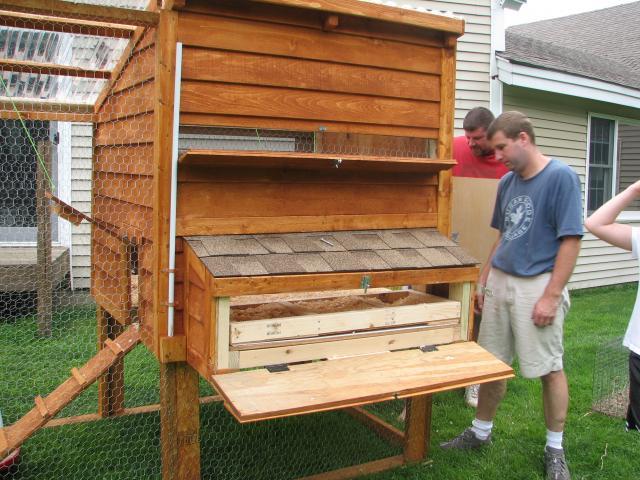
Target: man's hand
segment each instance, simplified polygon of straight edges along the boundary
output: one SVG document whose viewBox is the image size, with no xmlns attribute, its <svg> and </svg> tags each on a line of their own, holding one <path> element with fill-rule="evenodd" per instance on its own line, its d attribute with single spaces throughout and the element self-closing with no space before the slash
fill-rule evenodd
<svg viewBox="0 0 640 480">
<path fill-rule="evenodd" d="M 557 311 L 559 305 L 561 300 L 561 296 L 552 295 L 545 293 L 536 303 L 533 310 L 532 317 L 534 324 L 539 327 L 545 327 L 553 324 Z"/>
<path fill-rule="evenodd" d="M 484 287 L 480 288 L 477 288 L 474 297 L 474 313 L 478 315 L 482 313 L 483 308 L 484 304 L 484 299 L 485 291 Z"/>
</svg>

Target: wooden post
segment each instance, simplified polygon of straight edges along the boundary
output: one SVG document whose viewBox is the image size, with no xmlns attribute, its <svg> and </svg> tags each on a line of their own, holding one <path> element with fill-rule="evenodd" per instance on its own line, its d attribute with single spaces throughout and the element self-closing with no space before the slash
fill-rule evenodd
<svg viewBox="0 0 640 480">
<path fill-rule="evenodd" d="M 160 16 L 156 39 L 154 120 L 155 126 L 153 188 L 153 281 L 153 314 L 149 316 L 153 321 L 154 342 L 153 351 L 159 356 L 159 338 L 167 335 L 169 259 L 169 223 L 171 180 L 171 165 L 174 119 L 174 91 L 176 68 L 177 20 L 177 12 L 163 9 L 159 12 Z"/>
<path fill-rule="evenodd" d="M 51 336 L 53 304 L 52 248 L 51 243 L 51 210 L 49 201 L 45 194 L 48 184 L 47 172 L 51 171 L 51 147 L 49 142 L 41 142 L 38 146 L 38 151 L 42 160 L 43 166 L 37 159 L 36 172 L 36 206 L 37 228 L 37 298 L 38 332 L 40 336 L 47 337 Z"/>
<path fill-rule="evenodd" d="M 420 395 L 408 399 L 406 403 L 404 458 L 406 463 L 413 463 L 423 461 L 426 457 L 429 451 L 431 423 L 432 395 Z"/>
<path fill-rule="evenodd" d="M 439 159 L 450 159 L 452 155 L 452 148 L 454 121 L 455 101 L 456 48 L 457 40 L 455 35 L 446 35 L 445 44 L 442 50 L 441 92 L 439 132 L 437 155 Z M 438 230 L 447 237 L 451 234 L 451 190 L 452 177 L 451 170 L 446 170 L 439 173 L 437 210 L 438 214 Z"/>
<path fill-rule="evenodd" d="M 199 428 L 200 424 L 199 409 L 198 382 L 199 378 L 197 372 L 185 362 L 160 364 L 160 407 L 161 429 L 162 471 L 162 480 L 187 480 L 200 478 L 200 445 Z"/>
<path fill-rule="evenodd" d="M 473 300 L 474 282 L 462 282 L 462 283 L 449 284 L 449 298 L 460 302 L 461 309 L 460 328 L 460 339 L 465 341 L 470 340 L 476 340 L 473 338 L 474 320 L 474 309 Z"/>
<path fill-rule="evenodd" d="M 102 417 L 107 417 L 120 414 L 124 411 L 125 404 L 124 363 L 124 357 L 117 360 L 98 380 L 98 414 Z M 124 331 L 124 326 L 117 322 L 114 317 L 101 307 L 97 306 L 97 324 L 98 350 L 104 348 L 106 339 L 113 340 Z"/>
</svg>

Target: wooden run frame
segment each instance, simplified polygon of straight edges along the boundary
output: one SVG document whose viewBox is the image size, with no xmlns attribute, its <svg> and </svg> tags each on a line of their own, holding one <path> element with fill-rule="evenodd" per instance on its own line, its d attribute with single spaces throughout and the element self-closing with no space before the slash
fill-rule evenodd
<svg viewBox="0 0 640 480">
<path fill-rule="evenodd" d="M 148 26 L 155 26 L 158 22 L 158 13 L 146 10 L 135 10 L 126 8 L 112 7 L 68 2 L 63 0 L 1 0 L 0 9 L 5 11 L 22 12 L 26 13 L 71 19 L 84 19 L 96 22 L 105 22 L 123 25 Z"/>
</svg>

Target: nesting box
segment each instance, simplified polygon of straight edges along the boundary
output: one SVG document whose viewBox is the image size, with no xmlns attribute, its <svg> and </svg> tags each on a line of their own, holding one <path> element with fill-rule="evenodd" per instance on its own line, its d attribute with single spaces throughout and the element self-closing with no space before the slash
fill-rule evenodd
<svg viewBox="0 0 640 480">
<path fill-rule="evenodd" d="M 188 0 L 167 2 L 156 28 L 141 29 L 113 87 L 98 105 L 95 135 L 93 208 L 94 248 L 109 249 L 114 255 L 93 255 L 93 293 L 103 310 L 120 325 L 139 319 L 144 343 L 160 358 L 165 378 L 178 368 L 193 369 L 214 386 L 240 423 L 361 405 L 391 398 L 413 398 L 406 435 L 405 461 L 424 457 L 430 393 L 511 376 L 511 369 L 470 341 L 473 284 L 478 274 L 477 262 L 450 239 L 451 142 L 453 130 L 456 39 L 464 32 L 462 19 L 351 0 L 294 0 L 218 1 Z M 182 420 L 170 419 L 165 408 L 162 441 L 184 450 L 198 443 L 179 440 L 197 437 L 197 408 L 181 410 Z M 165 388 L 181 390 L 180 382 L 190 383 L 175 400 L 165 391 L 163 403 L 197 401 L 190 372 Z M 137 304 L 132 304 L 130 293 L 137 283 Z M 175 266 L 170 262 L 175 241 Z M 179 431 L 175 441 L 168 432 Z"/>
</svg>

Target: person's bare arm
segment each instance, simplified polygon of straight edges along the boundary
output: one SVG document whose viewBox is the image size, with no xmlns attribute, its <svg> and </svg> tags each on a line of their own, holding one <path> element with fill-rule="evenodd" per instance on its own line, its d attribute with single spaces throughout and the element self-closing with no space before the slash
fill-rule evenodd
<svg viewBox="0 0 640 480">
<path fill-rule="evenodd" d="M 549 281 L 543 294 L 534 307 L 532 318 L 536 326 L 543 327 L 552 324 L 555 318 L 557 310 L 562 298 L 562 292 L 568 281 L 573 271 L 580 249 L 580 238 L 576 236 L 567 236 L 562 239 L 556 258 L 554 267 Z"/>
<path fill-rule="evenodd" d="M 632 250 L 631 237 L 631 226 L 615 223 L 616 217 L 630 204 L 636 199 L 640 197 L 640 181 L 637 181 L 607 202 L 594 212 L 585 222 L 585 227 L 592 233 L 599 238 L 613 245 L 628 250 Z"/>
<path fill-rule="evenodd" d="M 492 260 L 501 241 L 502 236 L 499 234 L 491 249 L 487 259 L 482 268 L 478 279 L 475 298 L 475 312 L 478 314 L 482 312 L 484 301 L 484 295 L 487 281 L 491 266 Z"/>
</svg>

